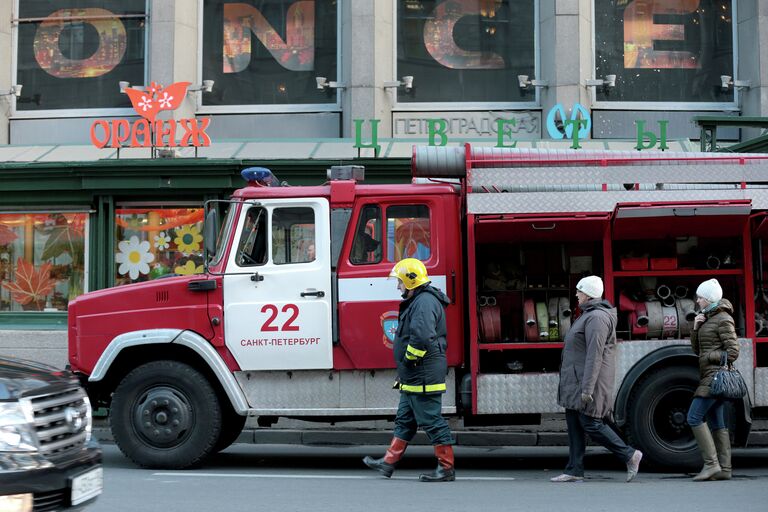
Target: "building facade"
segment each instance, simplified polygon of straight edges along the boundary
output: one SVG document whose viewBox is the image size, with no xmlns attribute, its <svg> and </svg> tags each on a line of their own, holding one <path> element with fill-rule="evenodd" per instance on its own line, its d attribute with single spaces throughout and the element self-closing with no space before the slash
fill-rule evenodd
<svg viewBox="0 0 768 512">
<path fill-rule="evenodd" d="M 330 164 L 365 163 L 372 181 L 406 180 L 412 144 L 457 144 L 467 140 L 494 145 L 571 147 L 576 129 L 583 147 L 635 147 L 638 132 L 666 136 L 672 149 L 696 149 L 700 130 L 693 119 L 701 115 L 764 117 L 768 111 L 768 37 L 768 3 L 755 0 L 11 0 L 0 4 L 0 151 L 0 306 L 0 349 L 46 345 L 61 350 L 68 301 L 84 291 L 156 278 L 166 274 L 201 271 L 202 202 L 222 198 L 240 185 L 239 170 L 250 165 L 270 165 L 281 178 L 296 183 L 321 183 Z M 170 99 L 168 85 L 188 83 L 169 109 L 157 115 L 168 123 L 207 119 L 208 147 L 175 149 L 175 159 L 162 160 L 139 133 L 133 149 L 131 129 L 150 105 L 125 93 L 126 89 L 157 92 L 155 107 Z M 759 135 L 758 128 L 729 128 L 718 133 L 719 139 L 737 143 Z M 180 143 L 182 129 L 166 135 Z"/>
</svg>

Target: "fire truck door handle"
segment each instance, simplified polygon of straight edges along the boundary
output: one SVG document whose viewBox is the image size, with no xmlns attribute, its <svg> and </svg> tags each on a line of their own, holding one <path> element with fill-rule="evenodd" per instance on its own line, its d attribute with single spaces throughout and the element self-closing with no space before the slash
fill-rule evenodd
<svg viewBox="0 0 768 512">
<path fill-rule="evenodd" d="M 250 280 L 254 282 L 259 282 L 264 280 L 264 276 L 261 275 L 257 272 L 250 276 Z"/>
<path fill-rule="evenodd" d="M 301 297 L 313 296 L 321 298 L 325 296 L 325 292 L 323 291 L 306 291 L 300 293 Z"/>
<path fill-rule="evenodd" d="M 532 222 L 531 226 L 533 230 L 545 231 L 546 230 L 553 230 L 556 228 L 556 224 L 552 223 L 551 225 L 543 226 L 538 226 Z"/>
</svg>

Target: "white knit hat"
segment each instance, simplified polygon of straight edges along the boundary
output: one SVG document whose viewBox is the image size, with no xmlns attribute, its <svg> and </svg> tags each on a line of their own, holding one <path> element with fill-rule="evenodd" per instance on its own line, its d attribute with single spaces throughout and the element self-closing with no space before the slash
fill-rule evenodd
<svg viewBox="0 0 768 512">
<path fill-rule="evenodd" d="M 711 303 L 715 303 L 721 300 L 723 295 L 721 286 L 715 278 L 702 282 L 696 290 L 696 295 L 706 300 Z"/>
<path fill-rule="evenodd" d="M 603 281 L 599 276 L 591 275 L 581 279 L 576 286 L 576 289 L 593 298 L 601 298 L 604 290 Z"/>
</svg>

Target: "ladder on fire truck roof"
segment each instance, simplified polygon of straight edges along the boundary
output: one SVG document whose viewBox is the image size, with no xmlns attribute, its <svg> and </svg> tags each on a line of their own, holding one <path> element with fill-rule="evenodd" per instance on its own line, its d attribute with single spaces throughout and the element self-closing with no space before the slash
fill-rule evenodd
<svg viewBox="0 0 768 512">
<path fill-rule="evenodd" d="M 527 149 L 472 147 L 468 144 L 464 147 L 415 147 L 412 163 L 413 177 L 460 178 L 465 180 L 468 213 L 478 214 L 495 213 L 589 212 L 610 211 L 620 202 L 708 201 L 751 200 L 753 209 L 768 209 L 768 155 L 708 153 L 681 153 L 654 151 L 610 151 Z"/>
</svg>

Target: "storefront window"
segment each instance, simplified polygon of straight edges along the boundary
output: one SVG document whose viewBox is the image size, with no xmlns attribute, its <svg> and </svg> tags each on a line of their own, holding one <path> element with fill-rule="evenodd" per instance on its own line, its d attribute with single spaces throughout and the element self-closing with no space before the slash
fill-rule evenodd
<svg viewBox="0 0 768 512">
<path fill-rule="evenodd" d="M 66 311 L 69 301 L 83 293 L 85 288 L 85 247 L 88 213 L 50 212 L 51 213 L 0 214 L 0 312 L 39 311 Z"/>
<path fill-rule="evenodd" d="M 399 0 L 397 14 L 397 77 L 414 76 L 413 87 L 410 91 L 399 90 L 398 102 L 509 102 L 532 101 L 532 97 L 518 87 L 517 75 L 535 76 L 535 17 L 534 0 Z"/>
<path fill-rule="evenodd" d="M 118 285 L 151 280 L 170 274 L 189 275 L 203 273 L 203 208 L 147 208 L 136 207 L 116 209 L 116 224 L 115 283 Z"/>
<path fill-rule="evenodd" d="M 66 109 L 131 107 L 128 96 L 119 92 L 118 81 L 127 81 L 134 84 L 144 84 L 146 0 L 23 0 L 18 2 L 19 6 L 17 60 L 17 83 L 23 85 L 21 95 L 16 102 L 16 110 L 23 111 Z"/>
<path fill-rule="evenodd" d="M 203 95 L 203 105 L 259 105 L 336 103 L 335 89 L 318 90 L 315 77 L 323 76 L 330 80 L 337 79 L 337 0 L 249 0 L 237 2 L 226 0 L 204 0 L 203 33 L 203 77 L 216 81 L 212 93 Z"/>
<path fill-rule="evenodd" d="M 597 88 L 597 98 L 601 101 L 687 102 L 708 102 L 721 103 L 734 101 L 733 91 L 723 91 L 720 75 L 733 75 L 733 37 L 732 0 L 595 0 L 595 77 L 604 77 L 609 74 L 616 75 L 616 86 L 610 89 Z"/>
</svg>

